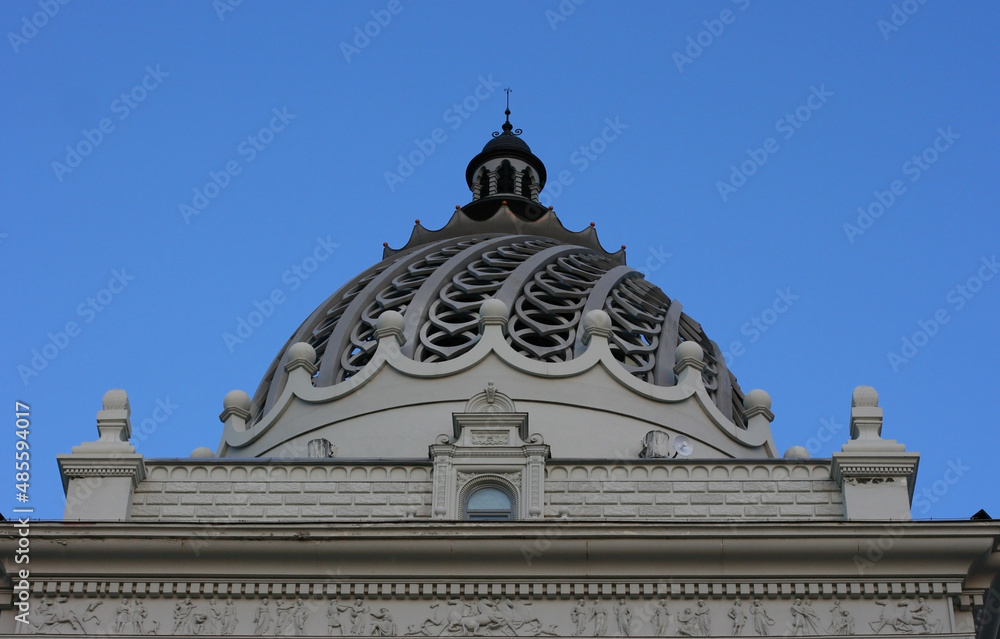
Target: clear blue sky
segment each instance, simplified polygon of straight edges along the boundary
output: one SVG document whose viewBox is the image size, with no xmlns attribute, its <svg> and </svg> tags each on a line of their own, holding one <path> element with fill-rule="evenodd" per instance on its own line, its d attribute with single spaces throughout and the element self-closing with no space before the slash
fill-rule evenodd
<svg viewBox="0 0 1000 639">
<path fill-rule="evenodd" d="M 999 517 L 997 379 L 1000 230 L 1000 126 L 997 119 L 1000 6 L 991 2 L 655 2 L 388 2 L 111 2 L 8 0 L 1 4 L 0 259 L 5 307 L 1 347 L 6 408 L 0 513 L 14 505 L 14 399 L 31 404 L 31 503 L 43 517 L 61 517 L 64 500 L 54 456 L 96 436 L 95 417 L 105 390 L 121 387 L 130 393 L 134 424 L 163 417 L 136 446 L 146 457 L 185 457 L 197 446 L 217 447 L 222 396 L 234 387 L 252 393 L 275 354 L 303 319 L 342 283 L 381 257 L 382 243 L 404 245 L 415 218 L 434 229 L 470 198 L 463 178 L 466 165 L 503 121 L 504 87 L 512 87 L 512 121 L 549 170 L 545 198 L 571 230 L 595 222 L 604 246 L 628 245 L 628 260 L 685 307 L 726 352 L 744 390 L 763 387 L 773 397 L 773 434 L 780 450 L 799 443 L 826 458 L 847 440 L 851 392 L 860 383 L 876 387 L 885 411 L 884 435 L 922 454 L 913 512 L 919 518 L 968 518 L 981 507 Z M 223 338 L 276 288 L 284 299 L 244 343 L 227 345 Z M 285 273 L 312 254 L 319 238 L 340 245 L 307 279 Z M 400 170 L 398 156 L 426 157 L 400 182 L 385 175 Z"/>
</svg>

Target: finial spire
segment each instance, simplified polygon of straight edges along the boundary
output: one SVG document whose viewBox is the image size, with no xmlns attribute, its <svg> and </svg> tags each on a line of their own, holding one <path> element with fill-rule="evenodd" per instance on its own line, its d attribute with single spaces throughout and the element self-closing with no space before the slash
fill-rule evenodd
<svg viewBox="0 0 1000 639">
<path fill-rule="evenodd" d="M 512 91 L 509 87 L 504 89 L 506 96 L 506 107 L 505 112 L 506 120 L 502 127 L 504 134 L 520 135 L 522 132 L 521 128 L 514 130 L 509 120 L 509 117 L 511 113 L 509 107 L 509 96 Z M 493 138 L 502 134 L 499 132 L 493 132 Z"/>
</svg>

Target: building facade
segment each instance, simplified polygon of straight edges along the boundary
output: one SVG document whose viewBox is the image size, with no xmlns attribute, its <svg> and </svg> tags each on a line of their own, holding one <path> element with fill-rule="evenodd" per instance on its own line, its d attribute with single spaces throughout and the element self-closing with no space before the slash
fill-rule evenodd
<svg viewBox="0 0 1000 639">
<path fill-rule="evenodd" d="M 592 227 L 570 232 L 539 200 L 546 169 L 510 123 L 509 119 L 469 164 L 465 176 L 473 198 L 438 231 L 416 224 L 409 242 L 341 287 L 301 324 L 271 365 L 254 396 L 235 390 L 224 397 L 219 449 L 196 449 L 189 459 L 146 459 L 132 448 L 129 400 L 124 390 L 109 390 L 97 415 L 98 436 L 57 459 L 68 496 L 64 521 L 32 523 L 30 575 L 14 561 L 20 533 L 9 524 L 0 538 L 5 579 L 0 589 L 0 634 L 225 636 L 746 636 L 909 635 L 993 639 L 997 636 L 996 574 L 1000 571 L 1000 524 L 992 520 L 912 522 L 909 510 L 920 456 L 882 434 L 882 411 L 874 388 L 857 387 L 849 405 L 851 437 L 830 459 L 813 459 L 799 446 L 779 455 L 771 433 L 771 400 L 763 390 L 743 392 L 717 346 L 675 301 L 626 264 L 624 250 L 605 251 Z"/>
</svg>

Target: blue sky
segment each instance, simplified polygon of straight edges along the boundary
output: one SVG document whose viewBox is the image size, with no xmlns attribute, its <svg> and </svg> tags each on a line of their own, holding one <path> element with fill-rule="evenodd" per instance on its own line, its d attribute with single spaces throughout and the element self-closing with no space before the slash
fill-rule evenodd
<svg viewBox="0 0 1000 639">
<path fill-rule="evenodd" d="M 261 1 L 109 2 L 10 0 L 0 4 L 0 81 L 4 126 L 0 128 L 0 265 L 5 308 L 1 349 L 10 428 L 0 444 L 14 449 L 14 400 L 31 405 L 31 503 L 42 518 L 61 518 L 64 500 L 54 456 L 96 436 L 94 417 L 106 389 L 121 387 L 130 394 L 134 426 L 145 421 L 147 433 L 132 442 L 147 457 L 185 457 L 197 446 L 217 447 L 222 396 L 234 387 L 252 393 L 277 351 L 305 317 L 341 284 L 381 257 L 382 243 L 403 246 L 416 218 L 434 229 L 471 198 L 463 179 L 466 165 L 503 121 L 504 87 L 511 86 L 512 121 L 549 170 L 544 199 L 571 230 L 594 222 L 606 248 L 627 244 L 629 262 L 681 303 L 728 355 L 743 389 L 764 388 L 773 397 L 773 434 L 780 450 L 799 444 L 826 458 L 847 440 L 851 391 L 859 383 L 876 387 L 885 411 L 884 435 L 922 454 L 913 512 L 919 518 L 967 518 L 981 508 L 1000 517 L 996 460 L 1000 431 L 995 403 L 1000 285 L 998 72 L 1000 5 L 984 2 L 656 2 L 545 0 L 534 2 L 267 2 Z M 240 344 L 222 338 L 277 288 L 283 302 Z M 321 242 L 339 246 L 309 274 L 300 268 Z M 0 513 L 15 507 L 13 459 L 1 476 L 9 482 Z M 409 173 L 399 157 L 421 160 Z"/>
</svg>

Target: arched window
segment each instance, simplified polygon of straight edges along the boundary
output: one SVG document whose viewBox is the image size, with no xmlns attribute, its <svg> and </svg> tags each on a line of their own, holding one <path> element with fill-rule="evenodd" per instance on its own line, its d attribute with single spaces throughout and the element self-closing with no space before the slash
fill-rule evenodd
<svg viewBox="0 0 1000 639">
<path fill-rule="evenodd" d="M 464 508 L 465 519 L 471 521 L 508 521 L 514 519 L 513 499 L 511 495 L 506 489 L 494 484 L 485 484 L 478 487 L 469 493 L 465 501 Z"/>
</svg>

